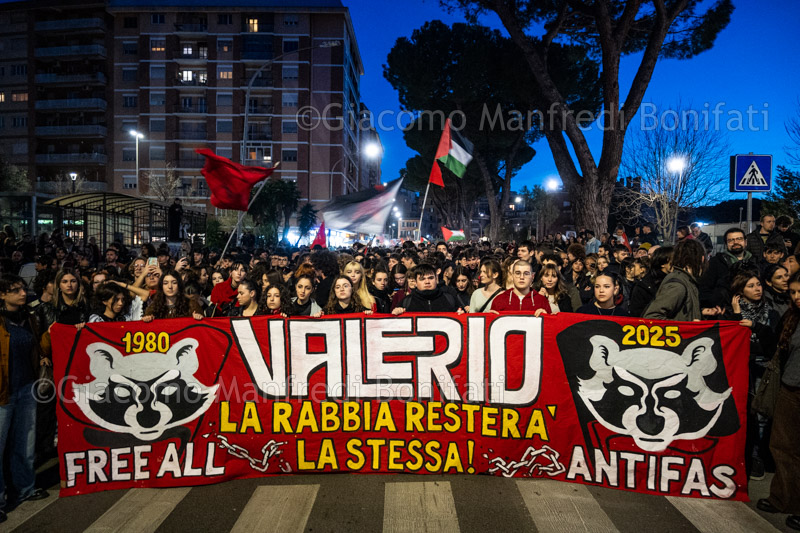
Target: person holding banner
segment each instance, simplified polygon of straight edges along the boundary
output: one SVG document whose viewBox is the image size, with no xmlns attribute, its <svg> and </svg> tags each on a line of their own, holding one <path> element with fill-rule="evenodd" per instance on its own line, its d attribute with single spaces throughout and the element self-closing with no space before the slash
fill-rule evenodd
<svg viewBox="0 0 800 533">
<path fill-rule="evenodd" d="M 197 320 L 201 320 L 204 316 L 196 303 L 185 296 L 183 280 L 178 272 L 173 270 L 165 272 L 155 294 L 142 319 L 143 322 L 150 322 L 155 319 L 189 317 L 193 317 Z"/>
<path fill-rule="evenodd" d="M 616 301 L 620 291 L 620 285 L 617 276 L 612 273 L 603 273 L 596 274 L 594 281 L 593 301 L 583 305 L 576 311 L 579 313 L 606 316 L 612 316 L 625 317 L 629 316 L 628 312 L 621 306 L 616 306 Z"/>
<path fill-rule="evenodd" d="M 408 312 L 456 312 L 463 313 L 463 308 L 459 307 L 457 300 L 451 293 L 443 290 L 437 286 L 437 274 L 435 268 L 427 263 L 422 263 L 413 268 L 416 287 L 403 300 L 401 304 L 392 311 L 393 316 Z"/>
<path fill-rule="evenodd" d="M 334 278 L 331 294 L 329 298 L 328 303 L 324 309 L 324 314 L 348 314 L 357 313 L 372 314 L 371 310 L 365 308 L 354 291 L 352 282 L 349 277 L 343 275 Z"/>
<path fill-rule="evenodd" d="M 288 291 L 281 285 L 271 285 L 265 292 L 262 301 L 259 314 L 280 316 L 287 317 L 291 311 L 291 301 Z"/>
<path fill-rule="evenodd" d="M 257 315 L 259 310 L 259 303 L 261 295 L 261 290 L 258 283 L 249 279 L 244 279 L 238 284 L 237 291 L 237 300 L 238 306 L 230 307 L 227 317 L 251 317 Z"/>
<path fill-rule="evenodd" d="M 297 275 L 294 282 L 295 296 L 292 300 L 289 316 L 311 316 L 318 317 L 323 313 L 321 308 L 312 297 L 314 287 L 313 285 L 314 281 L 312 275 L 308 274 Z"/>
<path fill-rule="evenodd" d="M 771 483 L 769 497 L 758 501 L 757 506 L 760 510 L 771 513 L 789 513 L 785 524 L 791 528 L 800 531 L 800 415 L 800 337 L 800 271 L 790 278 L 789 287 L 791 306 L 783 318 L 778 344 L 778 349 L 781 371 L 781 386 L 775 407 L 770 442 L 770 447 L 775 463 L 776 471 Z"/>
<path fill-rule="evenodd" d="M 495 259 L 483 259 L 479 272 L 479 277 L 482 288 L 474 291 L 471 296 L 469 309 L 471 313 L 479 313 L 486 312 L 489 308 L 493 299 L 503 291 L 504 282 L 503 271 L 499 262 Z"/>
<path fill-rule="evenodd" d="M 495 312 L 512 311 L 527 311 L 532 312 L 537 316 L 550 313 L 551 309 L 547 298 L 532 290 L 533 275 L 531 264 L 524 260 L 517 260 L 513 265 L 511 272 L 513 287 L 499 294 L 493 301 L 490 309 Z"/>
</svg>

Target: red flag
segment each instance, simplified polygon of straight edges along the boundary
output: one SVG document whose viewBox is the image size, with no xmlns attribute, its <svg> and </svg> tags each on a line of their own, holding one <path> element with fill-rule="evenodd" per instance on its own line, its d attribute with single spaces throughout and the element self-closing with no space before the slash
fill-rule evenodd
<svg viewBox="0 0 800 533">
<path fill-rule="evenodd" d="M 448 155 L 451 145 L 451 130 L 450 132 L 451 122 L 449 118 L 448 118 L 438 146 L 429 179 L 429 183 L 440 186 L 440 187 L 444 188 L 441 169 L 439 165 L 439 159 Z"/>
<path fill-rule="evenodd" d="M 197 153 L 206 157 L 205 165 L 201 171 L 207 181 L 211 194 L 210 200 L 212 205 L 221 209 L 232 209 L 242 211 L 247 211 L 252 187 L 272 174 L 275 168 L 268 168 L 241 165 L 226 158 L 217 155 L 210 150 L 205 149 L 196 149 Z"/>
<path fill-rule="evenodd" d="M 311 248 L 313 249 L 315 245 L 319 245 L 324 248 L 327 248 L 326 239 L 326 233 L 325 226 L 324 222 L 322 222 L 313 242 L 312 241 Z"/>
</svg>

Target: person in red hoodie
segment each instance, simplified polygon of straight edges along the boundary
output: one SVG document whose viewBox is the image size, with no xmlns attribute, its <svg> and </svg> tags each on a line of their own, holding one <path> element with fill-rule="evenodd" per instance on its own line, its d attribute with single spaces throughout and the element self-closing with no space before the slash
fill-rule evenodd
<svg viewBox="0 0 800 533">
<path fill-rule="evenodd" d="M 239 283 L 246 277 L 247 271 L 247 265 L 243 262 L 234 262 L 231 268 L 229 278 L 226 280 L 215 285 L 211 293 L 210 298 L 211 302 L 219 309 L 224 311 L 226 307 L 237 304 L 238 287 Z"/>
<path fill-rule="evenodd" d="M 492 302 L 491 310 L 496 312 L 513 311 L 517 312 L 522 311 L 533 312 L 535 316 L 550 313 L 551 309 L 547 298 L 535 291 L 531 290 L 533 279 L 531 264 L 523 260 L 518 260 L 513 265 L 511 271 L 513 287 L 497 295 Z"/>
</svg>

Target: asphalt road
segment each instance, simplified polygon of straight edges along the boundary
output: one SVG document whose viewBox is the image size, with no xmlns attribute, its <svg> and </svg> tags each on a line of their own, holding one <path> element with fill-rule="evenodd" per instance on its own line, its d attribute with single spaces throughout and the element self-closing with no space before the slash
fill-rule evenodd
<svg viewBox="0 0 800 533">
<path fill-rule="evenodd" d="M 636 533 L 682 532 L 729 533 L 792 531 L 784 525 L 785 515 L 771 515 L 755 510 L 755 500 L 768 494 L 770 475 L 763 481 L 750 482 L 751 503 L 725 502 L 662 497 L 540 479 L 510 479 L 486 476 L 370 475 L 337 474 L 321 475 L 295 475 L 244 480 L 191 488 L 108 491 L 63 499 L 57 497 L 58 479 L 53 461 L 39 472 L 40 485 L 51 488 L 51 496 L 46 500 L 25 503 L 9 512 L 9 520 L 0 526 L 0 531 L 37 532 L 102 532 L 259 531 L 368 532 L 383 531 L 444 533 L 449 532 L 530 531 L 561 533 L 574 531 Z"/>
</svg>

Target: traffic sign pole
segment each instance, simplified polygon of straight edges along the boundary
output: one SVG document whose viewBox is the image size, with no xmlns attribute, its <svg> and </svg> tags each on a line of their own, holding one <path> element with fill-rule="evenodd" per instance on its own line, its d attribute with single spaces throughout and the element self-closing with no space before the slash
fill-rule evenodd
<svg viewBox="0 0 800 533">
<path fill-rule="evenodd" d="M 752 201 L 753 193 L 748 191 L 747 196 L 747 234 L 752 233 L 753 229 L 752 210 Z"/>
</svg>

